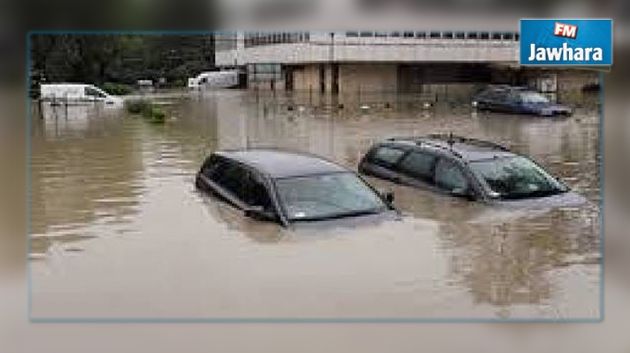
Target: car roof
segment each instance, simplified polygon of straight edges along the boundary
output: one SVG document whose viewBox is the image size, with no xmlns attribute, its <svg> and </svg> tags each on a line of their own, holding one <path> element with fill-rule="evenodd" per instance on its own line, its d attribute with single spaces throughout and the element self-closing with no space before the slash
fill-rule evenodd
<svg viewBox="0 0 630 353">
<path fill-rule="evenodd" d="M 273 149 L 245 149 L 241 150 L 226 150 L 214 152 L 215 154 L 242 163 L 274 178 L 280 178 L 342 172 L 349 172 L 346 168 L 322 158 L 314 155 L 296 152 Z"/>
<path fill-rule="evenodd" d="M 490 141 L 447 134 L 434 134 L 432 135 L 417 137 L 399 137 L 388 139 L 386 143 L 403 145 L 409 147 L 423 149 L 431 149 L 443 155 L 450 155 L 466 161 L 476 161 L 497 158 L 517 156 L 507 148 L 499 144 Z"/>
<path fill-rule="evenodd" d="M 489 85 L 479 91 L 479 93 L 501 92 L 536 92 L 528 87 L 520 86 L 498 85 L 497 85 Z"/>
<path fill-rule="evenodd" d="M 84 83 L 43 83 L 39 85 L 45 87 L 67 87 L 92 86 L 96 87 L 92 84 Z"/>
<path fill-rule="evenodd" d="M 525 86 L 513 86 L 505 84 L 500 84 L 496 85 L 490 85 L 486 86 L 487 89 L 506 90 L 528 90 L 529 88 Z"/>
</svg>

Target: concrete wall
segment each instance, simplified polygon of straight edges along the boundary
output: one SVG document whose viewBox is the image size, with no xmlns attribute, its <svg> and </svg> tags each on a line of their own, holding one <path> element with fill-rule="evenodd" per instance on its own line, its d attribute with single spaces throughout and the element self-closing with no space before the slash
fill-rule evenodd
<svg viewBox="0 0 630 353">
<path fill-rule="evenodd" d="M 339 64 L 338 80 L 339 94 L 356 94 L 362 92 L 392 92 L 397 90 L 397 64 Z M 324 78 L 325 92 L 330 93 L 332 89 L 333 77 L 331 66 L 327 64 L 310 64 L 306 65 L 292 66 L 293 74 L 293 88 L 297 91 L 304 91 L 311 90 L 316 93 L 320 92 L 320 67 L 324 67 Z"/>
<path fill-rule="evenodd" d="M 425 102 L 464 102 L 469 100 L 472 94 L 489 83 L 504 83 L 518 85 L 527 85 L 536 89 L 541 89 L 538 85 L 541 80 L 551 77 L 557 84 L 557 93 L 549 98 L 562 100 L 571 99 L 574 92 L 580 92 L 583 85 L 598 82 L 598 73 L 593 71 L 570 70 L 564 69 L 557 70 L 496 65 L 452 63 L 403 64 L 397 63 L 347 63 L 338 65 L 338 81 L 339 95 L 351 99 L 357 99 L 368 102 L 373 98 L 389 94 L 406 93 L 416 94 Z M 285 77 L 287 72 L 292 72 L 293 82 L 293 89 L 296 93 L 307 92 L 313 96 L 320 95 L 321 85 L 320 69 L 324 69 L 324 95 L 332 94 L 333 71 L 329 63 L 299 65 L 284 65 L 282 79 L 274 81 L 273 90 L 282 91 L 286 89 Z M 270 82 L 250 83 L 250 89 L 271 90 L 272 86 Z"/>
<path fill-rule="evenodd" d="M 568 69 L 538 68 L 524 68 L 519 73 L 522 83 L 535 87 L 537 78 L 542 77 L 553 77 L 556 81 L 556 87 L 559 92 L 576 91 L 580 91 L 585 85 L 599 83 L 599 72 L 592 70 Z"/>
<path fill-rule="evenodd" d="M 215 65 L 220 66 L 245 65 L 255 63 L 274 63 L 291 64 L 324 63 L 332 61 L 340 63 L 379 62 L 383 63 L 396 62 L 517 62 L 519 52 L 518 41 L 508 40 L 443 39 L 389 38 L 337 38 L 333 41 L 324 38 L 318 39 L 313 37 L 310 42 L 300 43 L 285 43 L 269 45 L 264 45 L 245 48 L 240 41 L 236 49 L 219 51 L 215 52 Z"/>
<path fill-rule="evenodd" d="M 283 80 L 274 80 L 273 82 L 269 81 L 252 82 L 248 82 L 248 89 L 271 90 L 275 90 L 280 91 L 285 90 L 285 81 Z"/>
<path fill-rule="evenodd" d="M 311 64 L 313 65 L 293 66 L 293 90 L 311 90 L 314 92 L 319 92 L 319 65 Z"/>
<path fill-rule="evenodd" d="M 397 90 L 398 83 L 397 74 L 397 64 L 343 64 L 339 66 L 339 94 L 354 94 L 362 92 L 393 92 Z"/>
<path fill-rule="evenodd" d="M 562 91 L 581 90 L 585 85 L 599 83 L 599 77 L 600 73 L 596 71 L 586 70 L 562 70 L 557 73 L 557 80 L 558 90 Z"/>
</svg>

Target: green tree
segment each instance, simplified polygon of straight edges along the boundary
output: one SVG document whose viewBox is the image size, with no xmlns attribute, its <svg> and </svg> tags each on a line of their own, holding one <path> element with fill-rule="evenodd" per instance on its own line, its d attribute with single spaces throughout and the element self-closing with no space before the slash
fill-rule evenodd
<svg viewBox="0 0 630 353">
<path fill-rule="evenodd" d="M 32 75 L 42 75 L 49 82 L 73 81 L 100 84 L 110 82 L 132 84 L 139 79 L 150 79 L 157 80 L 164 76 L 170 83 L 185 82 L 186 78 L 213 67 L 214 47 L 211 35 L 77 35 L 70 34 L 50 35 L 38 34 L 31 37 L 31 45 Z"/>
</svg>

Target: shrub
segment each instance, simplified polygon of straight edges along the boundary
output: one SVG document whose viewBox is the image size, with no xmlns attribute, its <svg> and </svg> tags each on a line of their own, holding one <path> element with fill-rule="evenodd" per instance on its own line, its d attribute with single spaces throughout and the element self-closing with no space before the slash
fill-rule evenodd
<svg viewBox="0 0 630 353">
<path fill-rule="evenodd" d="M 116 95 L 124 95 L 128 94 L 132 92 L 132 90 L 131 86 L 125 84 L 117 83 L 107 82 L 102 85 L 101 89 L 102 89 L 109 94 Z"/>
<path fill-rule="evenodd" d="M 165 117 L 166 115 L 162 109 L 158 107 L 151 103 L 149 103 L 142 111 L 142 116 L 150 122 L 153 123 L 162 123 L 165 121 Z"/>
<path fill-rule="evenodd" d="M 164 111 L 158 107 L 153 106 L 150 110 L 150 114 L 149 121 L 152 123 L 164 123 L 166 115 Z"/>
<path fill-rule="evenodd" d="M 125 106 L 127 111 L 132 114 L 144 114 L 145 111 L 149 109 L 152 105 L 148 100 L 140 99 L 134 99 L 136 100 L 131 100 L 125 101 Z"/>
<path fill-rule="evenodd" d="M 125 101 L 126 109 L 130 114 L 139 114 L 152 123 L 164 123 L 166 116 L 165 112 L 159 107 L 147 100 L 141 99 L 136 100 Z"/>
<path fill-rule="evenodd" d="M 183 80 L 185 79 L 177 78 L 173 83 L 173 87 L 186 87 L 187 85 L 187 81 Z"/>
</svg>

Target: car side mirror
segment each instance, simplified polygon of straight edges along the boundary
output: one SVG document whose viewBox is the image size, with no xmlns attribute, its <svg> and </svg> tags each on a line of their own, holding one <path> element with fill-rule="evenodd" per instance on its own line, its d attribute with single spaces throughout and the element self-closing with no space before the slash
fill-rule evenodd
<svg viewBox="0 0 630 353">
<path fill-rule="evenodd" d="M 244 210 L 245 216 L 253 219 L 262 220 L 275 220 L 278 218 L 277 217 L 273 212 L 267 211 L 261 206 L 257 205 L 253 206 L 250 206 Z"/>
<path fill-rule="evenodd" d="M 383 198 L 388 204 L 392 204 L 394 200 L 395 199 L 394 194 L 392 191 L 388 191 L 386 192 L 382 192 L 381 194 Z"/>
</svg>

